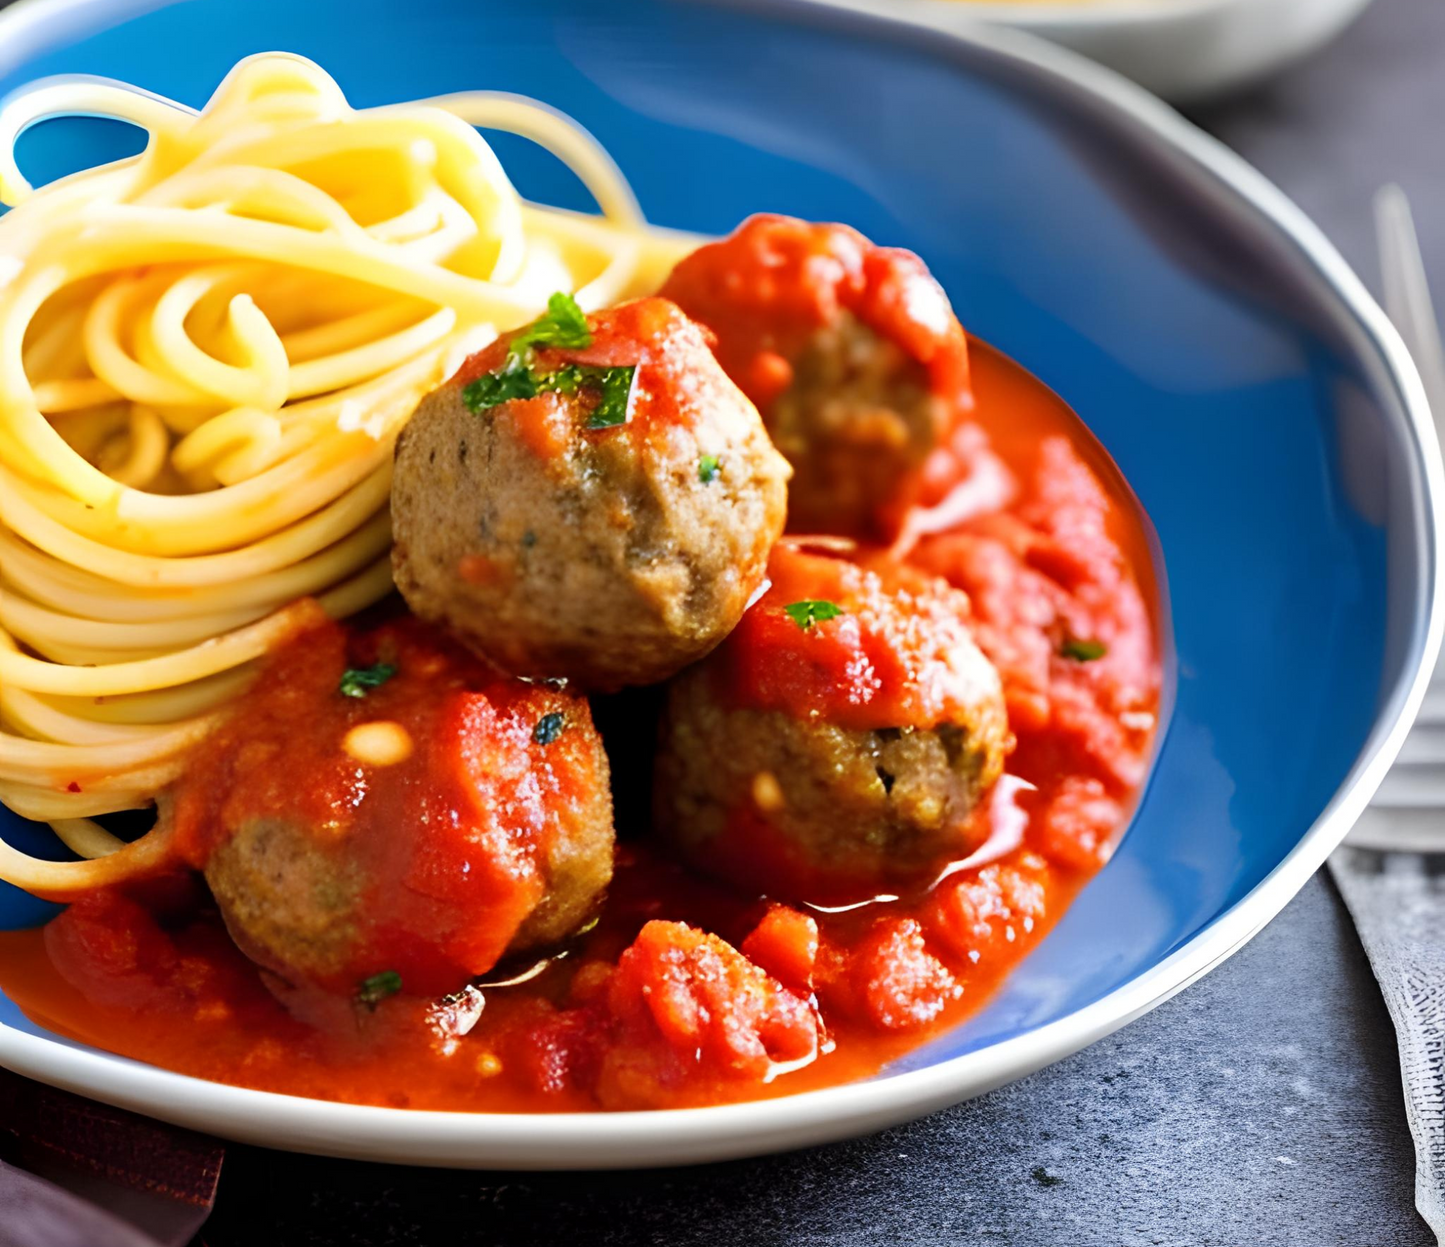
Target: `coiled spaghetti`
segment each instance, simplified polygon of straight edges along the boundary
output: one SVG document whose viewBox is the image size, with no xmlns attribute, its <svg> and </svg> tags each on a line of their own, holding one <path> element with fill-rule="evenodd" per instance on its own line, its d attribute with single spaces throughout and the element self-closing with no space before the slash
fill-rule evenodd
<svg viewBox="0 0 1445 1247">
<path fill-rule="evenodd" d="M 200 114 L 122 85 L 84 78 L 42 82 L 0 106 L 0 198 L 14 209 L 0 220 L 0 801 L 24 816 L 48 821 L 82 857 L 104 857 L 120 845 L 89 818 L 150 803 L 247 679 L 251 665 L 295 628 L 295 601 L 312 596 L 333 616 L 355 612 L 390 591 L 388 498 L 393 440 L 420 397 L 496 333 L 532 318 L 555 289 L 570 289 L 588 310 L 653 287 L 688 242 L 647 227 L 616 165 L 576 124 L 532 100 L 475 92 L 405 105 L 354 111 L 326 73 L 302 58 L 269 53 L 239 63 Z M 13 162 L 13 142 L 28 124 L 64 113 L 119 117 L 149 131 L 142 156 L 79 174 L 32 193 Z M 474 125 L 519 134 L 547 147 L 574 170 L 603 210 L 596 218 L 524 203 Z M 0 845 L 0 877 L 47 894 L 106 881 L 157 851 L 146 844 L 104 861 L 45 865 Z"/>
</svg>

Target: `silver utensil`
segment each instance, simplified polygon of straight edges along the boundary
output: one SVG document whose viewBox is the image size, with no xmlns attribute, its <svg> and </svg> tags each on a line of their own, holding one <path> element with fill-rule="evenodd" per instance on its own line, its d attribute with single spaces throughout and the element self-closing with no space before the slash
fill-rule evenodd
<svg viewBox="0 0 1445 1247">
<path fill-rule="evenodd" d="M 1416 1147 L 1416 1206 L 1441 1245 L 1445 1247 L 1445 666 L 1435 671 L 1421 710 L 1397 762 L 1348 840 L 1330 859 L 1331 872 L 1350 911 L 1396 1029 L 1407 1117 Z M 1386 186 L 1376 195 L 1375 208 L 1385 307 L 1417 363 L 1438 428 L 1445 419 L 1445 357 L 1408 201 L 1399 186 Z"/>
<path fill-rule="evenodd" d="M 1364 847 L 1445 851 L 1445 666 L 1442 662 L 1432 678 L 1418 716 L 1396 762 L 1349 838 L 1349 843 Z M 1445 437 L 1445 352 L 1408 199 L 1400 186 L 1387 185 L 1377 193 L 1374 206 L 1381 268 L 1384 306 L 1416 362 L 1437 427 Z"/>
</svg>

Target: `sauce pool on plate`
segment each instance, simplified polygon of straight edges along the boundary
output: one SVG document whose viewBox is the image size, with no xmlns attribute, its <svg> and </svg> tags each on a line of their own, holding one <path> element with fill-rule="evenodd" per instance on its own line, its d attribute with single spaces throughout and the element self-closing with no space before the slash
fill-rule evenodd
<svg viewBox="0 0 1445 1247">
<path fill-rule="evenodd" d="M 767 897 L 765 890 L 695 875 L 636 825 L 621 825 L 615 875 L 596 925 L 564 945 L 527 947 L 511 930 L 490 934 L 516 949 L 469 989 L 438 1001 L 401 993 L 387 972 L 368 977 L 351 998 L 278 1000 L 256 965 L 238 950 L 203 887 L 181 875 L 84 899 L 44 929 L 0 935 L 0 988 L 41 1026 L 95 1046 L 203 1078 L 289 1094 L 405 1108 L 521 1112 L 672 1107 L 787 1094 L 861 1078 L 972 1013 L 1045 934 L 1111 852 L 1146 775 L 1159 701 L 1158 607 L 1142 516 L 1115 468 L 1058 398 L 998 353 L 974 344 L 971 356 L 975 408 L 953 444 L 936 497 L 947 496 L 959 480 L 993 479 L 993 491 L 860 560 L 885 569 L 893 557 L 968 594 L 972 638 L 998 671 L 1015 746 L 999 779 L 971 812 L 973 853 L 918 882 L 875 896 Z M 320 764 L 302 732 L 269 762 L 281 787 L 314 785 Z M 374 732 L 354 747 L 400 779 L 433 765 Z M 556 696 L 540 690 L 516 749 L 542 757 L 560 741 L 549 726 Z M 466 960 L 443 931 L 396 974 L 423 974 L 436 950 Z M 382 720 L 413 738 L 431 727 L 399 704 Z M 524 870 L 508 895 L 536 890 Z M 288 689 L 278 684 L 265 694 L 280 706 Z M 749 799 L 768 805 L 766 782 Z"/>
</svg>

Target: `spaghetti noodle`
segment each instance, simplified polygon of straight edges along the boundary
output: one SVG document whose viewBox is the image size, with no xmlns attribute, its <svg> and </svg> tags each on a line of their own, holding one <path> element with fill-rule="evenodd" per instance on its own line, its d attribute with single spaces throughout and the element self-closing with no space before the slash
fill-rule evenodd
<svg viewBox="0 0 1445 1247">
<path fill-rule="evenodd" d="M 293 55 L 265 54 L 239 63 L 200 114 L 118 83 L 76 78 L 39 83 L 0 106 L 0 198 L 13 208 L 0 222 L 0 801 L 25 817 L 48 821 L 85 863 L 43 863 L 0 845 L 0 878 L 51 896 L 113 880 L 158 853 L 155 834 L 127 848 L 89 819 L 150 804 L 247 680 L 251 665 L 295 630 L 298 598 L 314 597 L 330 615 L 352 614 L 390 591 L 388 499 L 393 441 L 418 400 L 479 346 L 538 313 L 551 291 L 568 288 L 588 311 L 653 287 L 690 242 L 647 227 L 620 173 L 598 144 L 570 120 L 534 101 L 495 93 L 465 93 L 412 104 L 355 111 L 321 68 Z M 29 124 L 66 114 L 113 116 L 150 132 L 144 154 L 31 190 L 14 163 L 14 141 Z M 542 144 L 572 169 L 598 203 L 600 218 L 531 205 L 519 197 L 477 126 L 512 133 Z"/>
</svg>

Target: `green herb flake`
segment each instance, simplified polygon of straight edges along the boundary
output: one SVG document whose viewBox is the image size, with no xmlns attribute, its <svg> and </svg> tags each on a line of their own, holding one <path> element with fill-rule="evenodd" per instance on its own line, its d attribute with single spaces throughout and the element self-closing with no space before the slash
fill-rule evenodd
<svg viewBox="0 0 1445 1247">
<path fill-rule="evenodd" d="M 574 364 L 566 364 L 550 373 L 537 377 L 537 385 L 539 392 L 552 392 L 570 396 L 575 395 L 593 370 Z"/>
<path fill-rule="evenodd" d="M 710 484 L 716 480 L 720 471 L 720 460 L 716 455 L 705 454 L 699 459 L 698 474 L 699 480 L 705 484 Z"/>
<path fill-rule="evenodd" d="M 365 698 L 370 690 L 380 687 L 397 674 L 397 666 L 386 663 L 379 663 L 370 667 L 362 668 L 349 668 L 343 674 L 339 683 L 338 690 L 342 696 L 357 699 Z"/>
<path fill-rule="evenodd" d="M 590 346 L 594 340 L 585 315 L 573 297 L 565 292 L 556 292 L 549 299 L 547 312 L 515 334 L 509 343 L 506 360 L 502 368 L 476 379 L 463 389 L 463 399 L 470 412 L 477 414 L 511 400 L 532 398 L 543 392 L 575 393 L 583 372 L 593 371 L 569 365 L 541 377 L 534 369 L 534 349 L 539 346 L 561 349 L 580 349 Z"/>
<path fill-rule="evenodd" d="M 1104 657 L 1108 651 L 1105 644 L 1097 640 L 1080 640 L 1071 638 L 1065 641 L 1060 650 L 1062 656 L 1081 662 L 1093 661 Z"/>
<path fill-rule="evenodd" d="M 463 391 L 463 401 L 471 414 L 478 414 L 508 401 L 535 397 L 539 392 L 539 379 L 533 371 L 524 365 L 512 367 L 510 360 L 508 366 L 501 370 L 483 375 L 466 386 Z"/>
<path fill-rule="evenodd" d="M 401 975 L 392 969 L 374 975 L 361 982 L 356 993 L 356 1003 L 373 1012 L 383 1000 L 400 992 L 403 986 Z"/>
<path fill-rule="evenodd" d="M 509 345 L 509 355 L 526 362 L 533 348 L 541 346 L 562 349 L 584 349 L 592 344 L 593 336 L 588 326 L 585 314 L 570 294 L 558 291 L 549 298 L 547 312 L 513 336 Z"/>
<path fill-rule="evenodd" d="M 596 382 L 600 387 L 601 395 L 600 400 L 586 423 L 586 429 L 598 429 L 618 426 L 628 422 L 636 372 L 636 366 L 619 366 L 600 370 L 588 370 L 593 374 L 584 378 L 590 383 Z"/>
<path fill-rule="evenodd" d="M 804 600 L 785 605 L 783 609 L 792 621 L 803 631 L 809 630 L 814 624 L 836 618 L 845 612 L 838 605 L 830 601 L 822 600 Z"/>
<path fill-rule="evenodd" d="M 538 721 L 532 733 L 532 738 L 537 744 L 545 746 L 549 745 L 559 738 L 565 726 L 565 717 L 563 713 L 557 712 L 551 712 L 542 716 Z"/>
<path fill-rule="evenodd" d="M 589 429 L 607 428 L 625 424 L 629 418 L 632 393 L 636 366 L 603 367 L 567 363 L 548 373 L 539 373 L 529 364 L 511 357 L 501 370 L 483 375 L 463 389 L 463 401 L 472 414 L 477 415 L 509 401 L 534 398 L 547 392 L 573 396 L 585 389 L 596 392 L 598 400 L 585 425 Z"/>
</svg>

